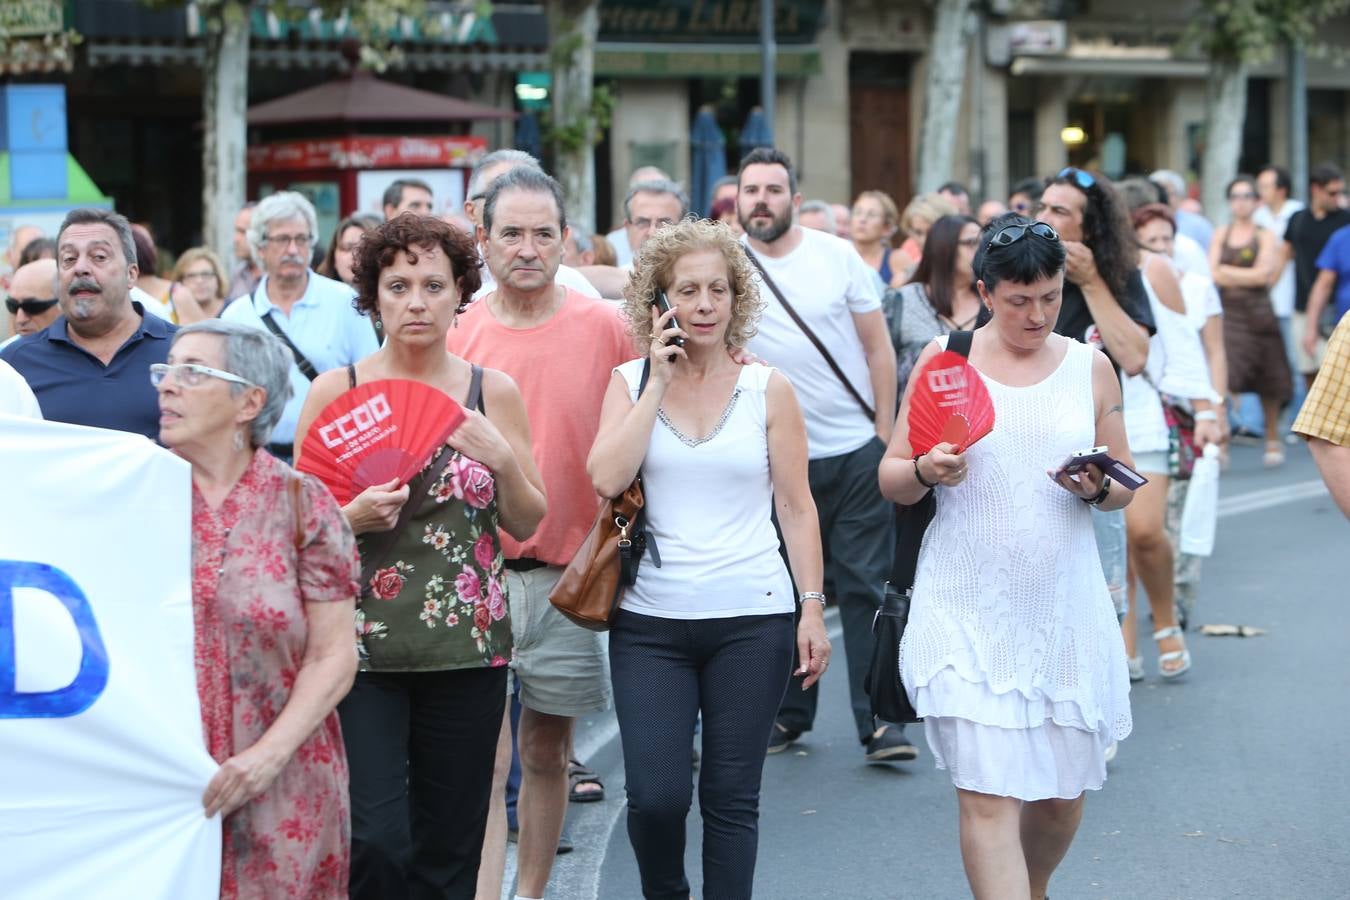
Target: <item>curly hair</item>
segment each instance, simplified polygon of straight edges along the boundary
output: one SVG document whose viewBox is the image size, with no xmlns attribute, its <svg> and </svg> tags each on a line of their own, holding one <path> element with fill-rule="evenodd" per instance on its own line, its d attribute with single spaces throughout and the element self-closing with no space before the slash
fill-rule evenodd
<svg viewBox="0 0 1350 900">
<path fill-rule="evenodd" d="M 731 315 L 725 338 L 726 347 L 743 348 L 756 333 L 760 315 L 764 307 L 751 263 L 730 229 L 722 223 L 690 217 L 670 226 L 657 230 L 648 238 L 634 262 L 632 274 L 624 289 L 623 311 L 638 354 L 646 356 L 652 339 L 651 307 L 658 289 L 669 290 L 674 264 L 688 254 L 706 250 L 720 252 L 726 262 L 732 296 Z"/>
<path fill-rule="evenodd" d="M 417 259 L 416 248 L 438 248 L 446 255 L 460 296 L 457 312 L 463 312 L 481 285 L 481 271 L 482 263 L 472 238 L 436 217 L 406 212 L 366 232 L 353 255 L 353 286 L 357 292 L 353 305 L 361 314 L 372 315 L 378 311 L 378 285 L 380 273 L 394 262 L 399 253 L 406 253 L 414 264 Z"/>
<path fill-rule="evenodd" d="M 1116 298 L 1125 298 L 1127 280 L 1138 266 L 1139 249 L 1126 207 L 1112 183 L 1099 173 L 1090 173 L 1094 183 L 1085 189 L 1067 168 L 1063 173 L 1049 180 L 1046 186 L 1058 184 L 1067 185 L 1085 195 L 1082 230 L 1084 245 L 1091 249 L 1098 273 Z"/>
</svg>

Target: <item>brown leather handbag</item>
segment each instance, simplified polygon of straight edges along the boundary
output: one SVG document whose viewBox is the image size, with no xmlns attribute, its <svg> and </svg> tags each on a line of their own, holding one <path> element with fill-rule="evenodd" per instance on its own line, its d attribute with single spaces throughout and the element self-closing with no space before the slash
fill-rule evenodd
<svg viewBox="0 0 1350 900">
<path fill-rule="evenodd" d="M 645 551 L 651 549 L 655 566 L 661 564 L 654 544 L 643 525 L 644 497 L 640 472 L 619 497 L 604 501 L 590 530 L 549 595 L 549 599 L 555 608 L 574 623 L 594 631 L 604 631 L 609 628 L 626 587 L 636 583 L 638 566 Z M 639 388 L 639 397 L 648 380 L 650 362 L 645 361 Z"/>
</svg>

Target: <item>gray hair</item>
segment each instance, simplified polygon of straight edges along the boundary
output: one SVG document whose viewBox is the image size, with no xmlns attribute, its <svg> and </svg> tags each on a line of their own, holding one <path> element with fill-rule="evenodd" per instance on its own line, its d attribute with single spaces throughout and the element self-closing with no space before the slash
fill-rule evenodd
<svg viewBox="0 0 1350 900">
<path fill-rule="evenodd" d="M 539 169 L 523 166 L 518 166 L 510 170 L 494 181 L 487 193 L 483 209 L 483 228 L 491 234 L 493 216 L 501 194 L 509 190 L 518 190 L 526 192 L 549 194 L 554 200 L 558 210 L 560 237 L 562 230 L 566 228 L 566 214 L 562 188 L 556 180 Z"/>
<path fill-rule="evenodd" d="M 318 227 L 316 211 L 311 202 L 302 194 L 292 191 L 281 191 L 270 195 L 259 202 L 253 212 L 248 229 L 248 240 L 257 261 L 257 250 L 265 243 L 269 223 L 276 221 L 283 221 L 300 217 L 305 221 L 312 242 L 318 240 Z"/>
<path fill-rule="evenodd" d="M 1184 177 L 1176 171 L 1167 169 L 1162 169 L 1151 172 L 1149 180 L 1164 187 L 1169 193 L 1169 202 L 1173 202 L 1173 198 L 1180 199 L 1186 197 L 1186 182 Z"/>
<path fill-rule="evenodd" d="M 225 370 L 262 388 L 266 396 L 263 407 L 249 426 L 251 446 L 258 447 L 265 446 L 292 393 L 290 371 L 294 363 L 294 356 L 281 340 L 265 330 L 217 318 L 199 321 L 179 328 L 172 338 L 174 344 L 185 335 L 194 333 L 209 334 L 223 338 L 225 349 Z M 236 396 L 246 389 L 244 385 L 230 383 L 231 393 Z"/>
<path fill-rule="evenodd" d="M 489 187 L 485 184 L 487 170 L 508 162 L 513 167 L 526 167 L 542 172 L 542 167 L 538 159 L 525 151 L 507 148 L 494 151 L 483 156 L 473 168 L 468 182 L 466 197 L 471 200 L 486 196 Z"/>
<path fill-rule="evenodd" d="M 834 234 L 837 230 L 838 223 L 831 205 L 826 201 L 817 199 L 803 202 L 800 207 L 798 213 L 799 217 L 804 214 L 811 213 L 819 213 L 823 215 L 830 232 Z"/>
<path fill-rule="evenodd" d="M 669 179 L 652 179 L 634 183 L 628 191 L 623 202 L 625 221 L 631 221 L 631 201 L 639 193 L 667 194 L 673 196 L 679 201 L 681 209 L 677 221 L 685 218 L 689 212 L 690 202 L 688 196 L 680 184 Z"/>
<path fill-rule="evenodd" d="M 738 177 L 733 174 L 728 174 L 716 180 L 713 185 L 713 193 L 725 186 L 731 185 L 738 186 Z"/>
<path fill-rule="evenodd" d="M 127 218 L 110 210 L 91 207 L 82 207 L 70 211 L 61 224 L 57 237 L 58 247 L 65 230 L 74 225 L 91 224 L 101 224 L 110 227 L 117 235 L 120 241 L 125 262 L 128 266 L 137 264 L 137 255 L 133 231 Z"/>
</svg>

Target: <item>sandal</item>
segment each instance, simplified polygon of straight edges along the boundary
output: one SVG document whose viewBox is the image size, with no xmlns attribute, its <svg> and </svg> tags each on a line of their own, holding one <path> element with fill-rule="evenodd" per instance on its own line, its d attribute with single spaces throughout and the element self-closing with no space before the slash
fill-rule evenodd
<svg viewBox="0 0 1350 900">
<path fill-rule="evenodd" d="M 1128 673 L 1130 682 L 1138 682 L 1143 681 L 1144 677 L 1143 656 L 1132 656 L 1127 658 Z"/>
<path fill-rule="evenodd" d="M 570 759 L 568 769 L 569 791 L 569 802 L 594 802 L 601 801 L 605 798 L 604 786 L 597 774 L 575 759 Z M 580 785 L 596 785 L 591 789 L 581 789 Z"/>
<path fill-rule="evenodd" d="M 1285 455 L 1282 445 L 1277 442 L 1268 442 L 1262 458 L 1264 467 L 1267 468 L 1276 468 L 1282 466 L 1285 461 Z"/>
<path fill-rule="evenodd" d="M 1183 642 L 1183 649 L 1175 651 L 1161 652 L 1158 659 L 1160 677 L 1166 680 L 1174 679 L 1183 675 L 1191 669 L 1192 662 L 1189 650 L 1184 648 L 1184 638 L 1180 627 L 1174 625 L 1154 631 L 1153 640 L 1157 642 L 1174 638 Z M 1167 669 L 1167 663 L 1180 662 L 1176 668 Z"/>
</svg>

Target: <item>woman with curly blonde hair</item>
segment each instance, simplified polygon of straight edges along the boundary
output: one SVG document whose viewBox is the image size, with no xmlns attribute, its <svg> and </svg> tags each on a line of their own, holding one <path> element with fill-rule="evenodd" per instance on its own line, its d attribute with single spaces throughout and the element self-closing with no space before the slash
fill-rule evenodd
<svg viewBox="0 0 1350 900">
<path fill-rule="evenodd" d="M 689 897 L 684 866 L 685 823 L 692 799 L 691 750 L 698 715 L 703 719 L 699 793 L 703 824 L 703 896 L 748 898 L 752 893 L 761 773 L 771 730 L 792 668 L 796 599 L 771 518 L 776 510 L 801 600 L 801 619 L 794 636 L 808 687 L 826 671 L 830 649 L 823 622 L 822 556 L 817 516 L 807 478 L 807 439 L 803 417 L 788 379 L 764 364 L 739 365 L 734 355 L 754 333 L 762 307 L 750 264 L 728 228 L 716 222 L 686 220 L 658 231 L 645 242 L 625 292 L 625 313 L 643 358 L 616 367 L 603 405 L 600 428 L 586 467 L 599 494 L 617 497 L 642 470 L 647 541 L 634 585 L 627 589 L 613 623 L 608 647 L 627 776 L 628 826 L 645 897 Z M 663 294 L 671 308 L 662 314 L 657 304 Z"/>
</svg>

